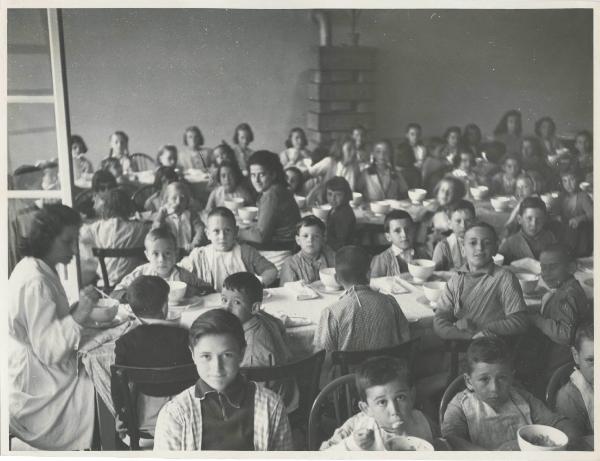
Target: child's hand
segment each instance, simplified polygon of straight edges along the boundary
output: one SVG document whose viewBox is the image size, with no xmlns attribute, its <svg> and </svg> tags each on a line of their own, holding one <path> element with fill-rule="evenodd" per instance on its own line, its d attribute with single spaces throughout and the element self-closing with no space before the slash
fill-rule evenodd
<svg viewBox="0 0 600 461">
<path fill-rule="evenodd" d="M 99 294 L 91 286 L 87 286 L 82 290 L 80 291 L 79 300 L 71 314 L 73 318 L 77 323 L 81 324 L 87 320 L 92 309 L 97 303 L 99 299 Z"/>
<path fill-rule="evenodd" d="M 353 432 L 353 437 L 354 441 L 358 447 L 362 450 L 369 450 L 373 445 L 375 440 L 374 435 L 374 431 L 369 429 L 361 429 Z"/>
<path fill-rule="evenodd" d="M 477 331 L 477 328 L 473 321 L 467 318 L 462 318 L 455 322 L 455 326 L 460 330 L 470 331 L 474 333 Z"/>
</svg>

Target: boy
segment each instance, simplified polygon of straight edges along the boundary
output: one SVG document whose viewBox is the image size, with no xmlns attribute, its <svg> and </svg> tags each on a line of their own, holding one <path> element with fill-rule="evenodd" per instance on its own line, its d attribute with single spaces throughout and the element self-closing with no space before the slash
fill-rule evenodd
<svg viewBox="0 0 600 461">
<path fill-rule="evenodd" d="M 382 294 L 371 289 L 369 285 L 369 256 L 363 248 L 355 246 L 346 246 L 337 251 L 335 259 L 336 278 L 345 290 L 344 294 L 334 303 L 323 310 L 314 337 L 315 349 L 330 352 L 338 350 L 373 350 L 400 344 L 409 339 L 409 331 L 408 322 L 396 300 L 391 296 Z"/>
<path fill-rule="evenodd" d="M 509 264 L 513 261 L 525 258 L 532 258 L 538 260 L 542 250 L 549 245 L 558 243 L 553 233 L 545 227 L 547 220 L 547 211 L 545 203 L 539 197 L 531 196 L 523 199 L 519 207 L 519 214 L 517 218 L 520 229 L 518 232 L 506 238 L 500 247 L 499 251 L 505 258 L 505 264 Z"/>
<path fill-rule="evenodd" d="M 386 215 L 384 222 L 385 239 L 392 244 L 388 249 L 373 258 L 371 265 L 371 277 L 398 276 L 403 273 L 408 271 L 407 263 L 414 259 L 424 258 L 428 259 L 429 256 L 421 246 L 415 246 L 415 234 L 416 230 L 413 219 L 406 211 L 400 210 L 393 210 Z"/>
<path fill-rule="evenodd" d="M 189 256 L 181 260 L 179 265 L 195 274 L 199 278 L 206 281 L 212 285 L 216 291 L 221 292 L 224 280 L 233 273 L 248 271 L 256 275 L 264 286 L 270 286 L 276 279 L 278 274 L 275 266 L 265 258 L 254 248 L 246 244 L 239 244 L 236 240 L 238 228 L 232 211 L 224 207 L 217 207 L 209 213 L 207 220 L 207 235 L 212 244 L 206 246 L 193 249 Z"/>
<path fill-rule="evenodd" d="M 187 285 L 186 295 L 189 296 L 196 294 L 201 295 L 206 293 L 212 291 L 212 287 L 199 279 L 193 274 L 187 270 L 177 266 L 178 249 L 175 237 L 167 227 L 159 227 L 149 231 L 144 240 L 145 251 L 145 255 L 149 262 L 134 269 L 131 273 L 124 277 L 110 296 L 120 300 L 124 300 L 127 289 L 135 279 L 143 275 L 148 275 L 157 276 L 166 281 L 184 281 Z"/>
<path fill-rule="evenodd" d="M 513 372 L 508 348 L 500 338 L 486 338 L 475 339 L 467 349 L 468 372 L 464 374 L 466 389 L 455 395 L 448 405 L 443 418 L 441 430 L 442 436 L 446 438 L 454 450 L 508 450 L 516 448 L 516 432 L 520 427 L 530 424 L 540 424 L 552 426 L 565 432 L 571 441 L 580 435 L 568 419 L 552 412 L 540 401 L 523 389 L 512 386 Z"/>
<path fill-rule="evenodd" d="M 297 244 L 300 248 L 299 252 L 285 260 L 281 269 L 280 276 L 280 285 L 282 286 L 288 282 L 301 280 L 307 283 L 311 283 L 320 279 L 319 271 L 323 268 L 333 267 L 335 258 L 334 252 L 324 243 L 325 235 L 325 225 L 320 219 L 312 215 L 310 215 L 301 219 L 296 227 L 296 235 L 295 239 Z"/>
<path fill-rule="evenodd" d="M 127 298 L 132 310 L 142 324 L 125 333 L 115 343 L 115 364 L 120 365 L 139 367 L 169 367 L 194 363 L 188 345 L 187 331 L 167 321 L 169 285 L 161 277 L 155 276 L 141 275 L 130 283 L 127 289 Z M 140 384 L 137 389 L 144 397 L 138 401 L 138 424 L 141 431 L 153 437 L 157 417 L 160 409 L 171 397 L 147 397 L 164 394 L 165 385 L 157 384 Z M 120 400 L 120 393 L 116 391 L 116 383 L 112 383 L 111 388 L 115 408 L 123 404 Z M 173 395 L 183 392 L 182 388 L 174 390 Z"/>
<path fill-rule="evenodd" d="M 432 258 L 436 265 L 436 270 L 442 271 L 457 270 L 464 265 L 465 261 L 464 246 L 464 237 L 467 224 L 475 218 L 475 209 L 472 203 L 469 201 L 461 199 L 449 207 L 450 219 L 450 226 L 453 233 L 439 242 L 435 247 Z"/>
<path fill-rule="evenodd" d="M 464 242 L 466 262 L 449 280 L 438 301 L 434 319 L 434 330 L 442 339 L 459 340 L 467 340 L 484 335 L 513 335 L 524 333 L 528 327 L 526 309 L 521 288 L 515 275 L 508 270 L 494 264 L 493 259 L 497 249 L 497 239 L 495 231 L 489 224 L 478 221 L 469 224 L 465 232 Z"/>
<path fill-rule="evenodd" d="M 246 345 L 242 324 L 235 315 L 222 309 L 214 309 L 200 315 L 193 323 L 189 332 L 189 344 L 199 377 L 198 382 L 178 395 L 161 409 L 156 425 L 154 450 L 232 450 L 255 451 L 280 451 L 292 449 L 292 436 L 284 404 L 277 394 L 244 378 L 239 372 Z"/>
<path fill-rule="evenodd" d="M 556 409 L 558 413 L 567 417 L 574 423 L 582 434 L 587 435 L 594 433 L 594 393 L 593 389 L 594 381 L 594 330 L 593 321 L 588 321 L 581 324 L 577 329 L 571 350 L 576 367 L 575 371 L 571 374 L 570 379 L 558 392 L 556 402 Z"/>
<path fill-rule="evenodd" d="M 415 436 L 433 443 L 434 431 L 432 424 L 421 411 L 414 409 L 416 391 L 407 364 L 402 360 L 390 357 L 376 357 L 367 360 L 359 366 L 356 372 L 356 386 L 360 400 L 358 404 L 361 412 L 351 417 L 339 428 L 334 433 L 332 437 L 321 445 L 321 450 L 332 450 L 355 451 L 361 450 L 386 451 L 386 441 L 396 436 Z"/>
<path fill-rule="evenodd" d="M 516 179 L 521 172 L 521 163 L 519 158 L 515 155 L 509 155 L 511 154 L 505 156 L 502 162 L 502 172 L 497 173 L 491 180 L 491 190 L 494 195 L 514 195 L 516 182 Z"/>
</svg>

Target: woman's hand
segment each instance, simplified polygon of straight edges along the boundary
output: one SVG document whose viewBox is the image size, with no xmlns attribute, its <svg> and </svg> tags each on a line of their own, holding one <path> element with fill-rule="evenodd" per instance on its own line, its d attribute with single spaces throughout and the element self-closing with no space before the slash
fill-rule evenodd
<svg viewBox="0 0 600 461">
<path fill-rule="evenodd" d="M 79 300 L 71 314 L 73 318 L 77 323 L 81 324 L 85 322 L 88 318 L 90 313 L 93 308 L 97 303 L 100 297 L 93 287 L 89 286 L 80 291 Z"/>
<path fill-rule="evenodd" d="M 374 435 L 374 431 L 369 429 L 359 429 L 361 430 L 354 431 L 352 436 L 353 436 L 354 441 L 358 447 L 362 450 L 370 450 L 373 445 L 375 440 Z"/>
</svg>

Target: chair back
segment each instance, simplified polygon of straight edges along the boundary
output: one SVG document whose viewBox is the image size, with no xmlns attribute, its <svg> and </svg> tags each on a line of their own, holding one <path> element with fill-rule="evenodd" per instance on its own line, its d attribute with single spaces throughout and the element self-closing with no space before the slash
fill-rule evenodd
<svg viewBox="0 0 600 461">
<path fill-rule="evenodd" d="M 136 211 L 140 212 L 145 211 L 144 206 L 147 200 L 151 195 L 155 193 L 155 189 L 154 185 L 149 184 L 142 187 L 133 193 L 132 198 Z"/>
<path fill-rule="evenodd" d="M 561 387 L 567 383 L 574 368 L 574 363 L 570 361 L 556 368 L 551 377 L 546 388 L 545 398 L 548 408 L 555 412 L 556 409 L 556 396 Z"/>
<path fill-rule="evenodd" d="M 111 365 L 111 386 L 117 388 L 112 390 L 112 395 L 118 395 L 119 402 L 115 402 L 115 414 L 124 425 L 130 440 L 129 450 L 140 450 L 139 442 L 140 438 L 139 423 L 137 412 L 138 386 L 142 384 L 161 384 L 166 385 L 163 393 L 156 397 L 165 397 L 175 395 L 184 387 L 191 387 L 198 379 L 197 369 L 194 363 L 179 366 L 158 368 L 146 368 L 117 365 Z"/>
<path fill-rule="evenodd" d="M 440 403 L 439 412 L 439 424 L 441 428 L 445 412 L 449 403 L 456 394 L 466 388 L 464 378 L 462 375 L 456 377 L 448 386 L 444 392 Z"/>
<path fill-rule="evenodd" d="M 139 153 L 134 153 L 130 155 L 131 163 L 137 167 L 137 171 L 141 171 L 154 170 L 156 167 L 156 163 L 154 159 L 150 156 L 144 153 L 138 152 Z"/>
<path fill-rule="evenodd" d="M 103 291 L 109 294 L 113 288 L 110 284 L 105 258 L 135 258 L 145 260 L 145 250 L 143 247 L 125 248 L 103 248 L 93 247 L 92 250 L 93 255 L 99 260 L 100 267 L 104 286 Z"/>
<path fill-rule="evenodd" d="M 323 388 L 314 401 L 311 408 L 308 421 L 308 451 L 317 451 L 322 443 L 330 434 L 325 426 L 324 417 L 324 409 L 331 408 L 330 402 L 333 402 L 333 408 L 335 421 L 335 425 L 334 429 L 341 426 L 349 417 L 358 412 L 358 394 L 355 383 L 355 374 L 348 374 L 339 377 L 330 382 Z"/>
<path fill-rule="evenodd" d="M 399 345 L 391 347 L 367 351 L 332 351 L 332 366 L 340 366 L 340 375 L 346 375 L 350 373 L 350 367 L 359 364 L 372 357 L 385 356 L 389 356 L 403 358 L 408 361 L 409 369 L 412 373 L 415 357 L 421 342 L 421 338 L 417 337 L 405 342 Z"/>
</svg>

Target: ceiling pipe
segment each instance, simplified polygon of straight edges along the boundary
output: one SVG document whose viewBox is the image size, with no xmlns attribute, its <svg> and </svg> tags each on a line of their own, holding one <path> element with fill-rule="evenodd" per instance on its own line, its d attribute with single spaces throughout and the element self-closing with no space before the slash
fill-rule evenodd
<svg viewBox="0 0 600 461">
<path fill-rule="evenodd" d="M 331 25 L 331 21 L 329 13 L 322 10 L 313 10 L 311 15 L 313 20 L 318 24 L 319 28 L 319 34 L 320 46 L 331 46 L 332 42 Z"/>
</svg>

